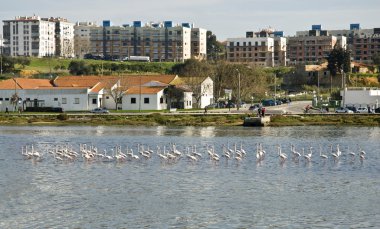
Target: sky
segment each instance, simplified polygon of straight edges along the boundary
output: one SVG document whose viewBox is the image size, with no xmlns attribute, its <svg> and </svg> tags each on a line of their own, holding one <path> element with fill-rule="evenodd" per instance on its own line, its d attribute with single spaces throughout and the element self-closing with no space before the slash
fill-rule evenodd
<svg viewBox="0 0 380 229">
<path fill-rule="evenodd" d="M 14 19 L 15 16 L 28 16 L 37 15 L 43 17 L 63 17 L 72 22 L 83 21 L 93 21 L 101 25 L 102 20 L 111 20 L 113 25 L 131 24 L 133 21 L 152 22 L 173 21 L 173 23 L 181 23 L 185 22 L 194 23 L 195 27 L 203 28 L 211 31 L 216 35 L 218 40 L 223 41 L 229 38 L 245 37 L 245 31 L 258 31 L 269 27 L 284 32 L 286 36 L 294 36 L 297 31 L 309 30 L 313 24 L 321 24 L 323 29 L 329 30 L 336 29 L 349 29 L 350 23 L 360 23 L 361 28 L 366 29 L 380 27 L 380 0 L 287 0 L 176 0 L 12 0 L 0 0 L 0 21 Z M 1 25 L 0 33 L 3 33 Z"/>
</svg>

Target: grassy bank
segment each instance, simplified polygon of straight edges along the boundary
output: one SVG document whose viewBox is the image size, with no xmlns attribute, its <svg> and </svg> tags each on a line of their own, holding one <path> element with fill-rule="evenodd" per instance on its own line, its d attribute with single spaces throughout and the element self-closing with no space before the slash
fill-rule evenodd
<svg viewBox="0 0 380 229">
<path fill-rule="evenodd" d="M 341 115 L 337 115 L 305 115 L 283 116 L 280 115 L 271 117 L 271 126 L 280 126 L 315 125 L 331 125 L 352 126 L 380 126 L 380 115 L 366 115 L 368 114 L 362 115 L 347 115 L 345 114 Z"/>
<path fill-rule="evenodd" d="M 46 115 L 38 114 L 22 115 L 14 114 L 6 115 L 2 114 L 0 117 L 0 125 L 134 125 L 155 126 L 159 125 L 174 126 L 242 126 L 245 114 L 222 114 L 214 115 L 193 114 L 171 115 L 164 115 L 157 113 L 144 115 L 95 115 L 69 114 L 52 114 Z M 283 116 L 279 115 L 277 116 L 272 116 L 270 126 L 292 126 L 315 125 L 331 125 L 354 126 L 380 126 L 380 115 L 305 115 Z"/>
<path fill-rule="evenodd" d="M 154 126 L 158 125 L 177 126 L 233 126 L 242 125 L 244 115 L 162 115 L 158 113 L 145 115 L 86 115 L 74 114 L 66 115 L 68 114 L 50 115 L 19 115 L 15 114 L 9 115 L 0 115 L 0 125 L 137 125 Z"/>
</svg>

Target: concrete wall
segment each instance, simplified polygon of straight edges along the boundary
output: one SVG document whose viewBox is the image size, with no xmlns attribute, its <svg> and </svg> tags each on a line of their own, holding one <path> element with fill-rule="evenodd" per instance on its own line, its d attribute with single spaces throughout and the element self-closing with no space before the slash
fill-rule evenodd
<svg viewBox="0 0 380 229">
<path fill-rule="evenodd" d="M 40 90 L 36 89 L 31 90 L 17 90 L 17 93 L 20 99 L 19 106 L 23 106 L 24 101 L 30 100 L 31 101 L 36 99 L 44 101 L 44 107 L 62 107 L 66 111 L 84 111 L 89 110 L 87 89 L 42 89 Z M 5 111 L 6 107 L 8 107 L 9 111 L 14 111 L 14 105 L 11 104 L 10 99 L 15 92 L 15 90 L 0 90 L 0 111 Z"/>
<path fill-rule="evenodd" d="M 156 94 L 141 94 L 141 101 L 140 99 L 140 95 L 138 94 L 127 94 L 123 96 L 122 101 L 122 110 L 140 110 L 138 109 L 145 110 L 162 110 L 167 108 L 166 100 L 162 90 Z M 145 103 L 144 101 L 145 97 L 149 99 L 149 103 Z M 132 98 L 135 98 L 136 103 L 131 103 Z M 160 98 L 162 97 L 163 99 L 163 103 L 160 103 Z"/>
<path fill-rule="evenodd" d="M 344 96 L 345 105 L 354 105 L 358 107 L 364 107 L 368 106 L 377 108 L 379 106 L 380 100 L 380 89 L 376 89 L 362 88 L 363 89 L 351 90 L 353 89 L 343 91 L 342 89 L 341 94 L 341 96 Z"/>
</svg>

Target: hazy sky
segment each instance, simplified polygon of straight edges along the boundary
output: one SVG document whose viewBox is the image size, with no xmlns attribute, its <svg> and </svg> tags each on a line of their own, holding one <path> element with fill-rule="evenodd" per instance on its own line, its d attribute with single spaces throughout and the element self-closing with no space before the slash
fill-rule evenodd
<svg viewBox="0 0 380 229">
<path fill-rule="evenodd" d="M 380 27 L 380 0 L 288 0 L 177 0 L 48 0 L 0 0 L 0 20 L 12 19 L 16 16 L 29 16 L 34 14 L 43 17 L 63 17 L 68 19 L 72 22 L 81 21 L 94 21 L 100 24 L 102 20 L 111 20 L 113 25 L 120 25 L 136 21 L 149 22 L 172 21 L 176 23 L 188 22 L 194 23 L 196 27 L 200 27 L 213 31 L 219 40 L 224 40 L 228 38 L 244 37 L 246 31 L 257 31 L 261 29 L 271 27 L 277 30 L 283 30 L 286 35 L 295 35 L 295 31 L 309 30 L 312 24 L 322 24 L 322 29 L 348 29 L 350 23 L 360 23 L 362 28 L 369 28 Z M 1 25 L 0 33 L 3 33 Z"/>
</svg>

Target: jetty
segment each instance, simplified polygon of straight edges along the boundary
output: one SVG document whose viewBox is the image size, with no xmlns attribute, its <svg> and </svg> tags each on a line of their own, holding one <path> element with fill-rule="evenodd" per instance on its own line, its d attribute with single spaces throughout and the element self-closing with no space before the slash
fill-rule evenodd
<svg viewBox="0 0 380 229">
<path fill-rule="evenodd" d="M 266 116 L 264 117 L 245 117 L 244 119 L 243 126 L 267 126 L 270 122 L 270 116 Z"/>
</svg>

